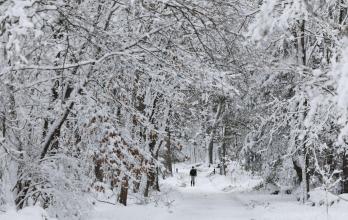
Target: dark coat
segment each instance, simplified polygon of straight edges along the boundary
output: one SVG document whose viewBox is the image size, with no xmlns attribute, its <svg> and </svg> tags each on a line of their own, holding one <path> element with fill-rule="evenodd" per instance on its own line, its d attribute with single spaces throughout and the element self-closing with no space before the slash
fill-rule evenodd
<svg viewBox="0 0 348 220">
<path fill-rule="evenodd" d="M 197 176 L 197 170 L 193 168 L 193 169 L 190 170 L 190 176 Z"/>
</svg>

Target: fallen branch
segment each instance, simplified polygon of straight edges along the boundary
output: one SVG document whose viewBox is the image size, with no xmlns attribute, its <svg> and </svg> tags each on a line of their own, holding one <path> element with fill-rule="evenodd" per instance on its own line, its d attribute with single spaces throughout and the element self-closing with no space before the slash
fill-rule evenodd
<svg viewBox="0 0 348 220">
<path fill-rule="evenodd" d="M 110 202 L 102 200 L 97 199 L 98 202 L 107 203 L 107 204 L 116 205 L 115 203 Z"/>
</svg>

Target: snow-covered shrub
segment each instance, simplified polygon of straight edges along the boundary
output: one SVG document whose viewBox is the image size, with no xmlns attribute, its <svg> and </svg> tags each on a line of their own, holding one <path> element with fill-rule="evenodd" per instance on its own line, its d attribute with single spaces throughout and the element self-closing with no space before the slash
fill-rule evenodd
<svg viewBox="0 0 348 220">
<path fill-rule="evenodd" d="M 0 216 L 1 219 L 18 220 L 58 220 L 55 218 L 51 218 L 45 210 L 38 206 L 29 206 L 31 207 L 26 207 L 21 210 L 17 211 L 15 209 L 11 210 Z"/>
</svg>

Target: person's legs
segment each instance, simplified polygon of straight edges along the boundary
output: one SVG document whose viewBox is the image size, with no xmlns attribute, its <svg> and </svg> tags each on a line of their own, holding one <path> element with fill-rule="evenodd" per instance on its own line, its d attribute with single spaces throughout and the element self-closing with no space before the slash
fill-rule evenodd
<svg viewBox="0 0 348 220">
<path fill-rule="evenodd" d="M 191 176 L 191 187 L 194 186 L 194 176 Z"/>
</svg>

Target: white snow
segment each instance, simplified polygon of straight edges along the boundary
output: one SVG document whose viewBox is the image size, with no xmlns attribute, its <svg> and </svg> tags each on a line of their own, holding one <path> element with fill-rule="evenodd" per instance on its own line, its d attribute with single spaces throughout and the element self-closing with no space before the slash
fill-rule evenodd
<svg viewBox="0 0 348 220">
<path fill-rule="evenodd" d="M 218 169 L 216 169 L 216 175 L 212 174 L 212 167 L 208 167 L 203 165 L 197 167 L 198 173 L 197 182 L 195 187 L 190 186 L 189 170 L 191 165 L 180 164 L 176 166 L 180 172 L 174 174 L 174 177 L 168 178 L 162 181 L 161 186 L 161 193 L 153 196 L 156 200 L 145 204 L 137 204 L 134 202 L 126 207 L 119 205 L 114 205 L 100 202 L 95 205 L 95 209 L 89 215 L 84 217 L 85 220 L 193 220 L 329 220 L 344 220 L 348 219 L 348 202 L 342 200 L 338 202 L 336 197 L 335 204 L 329 207 L 329 212 L 327 216 L 325 205 L 317 205 L 313 207 L 307 204 L 304 205 L 297 201 L 295 197 L 291 195 L 271 195 L 265 192 L 256 192 L 251 189 L 261 181 L 245 172 L 238 171 L 234 171 L 235 176 L 222 176 L 218 174 Z M 36 207 L 30 207 L 18 212 L 12 211 L 0 216 L 0 220 L 41 220 L 47 217 L 45 211 Z M 316 201 L 322 199 L 322 192 L 315 189 L 311 195 L 312 199 Z"/>
</svg>

